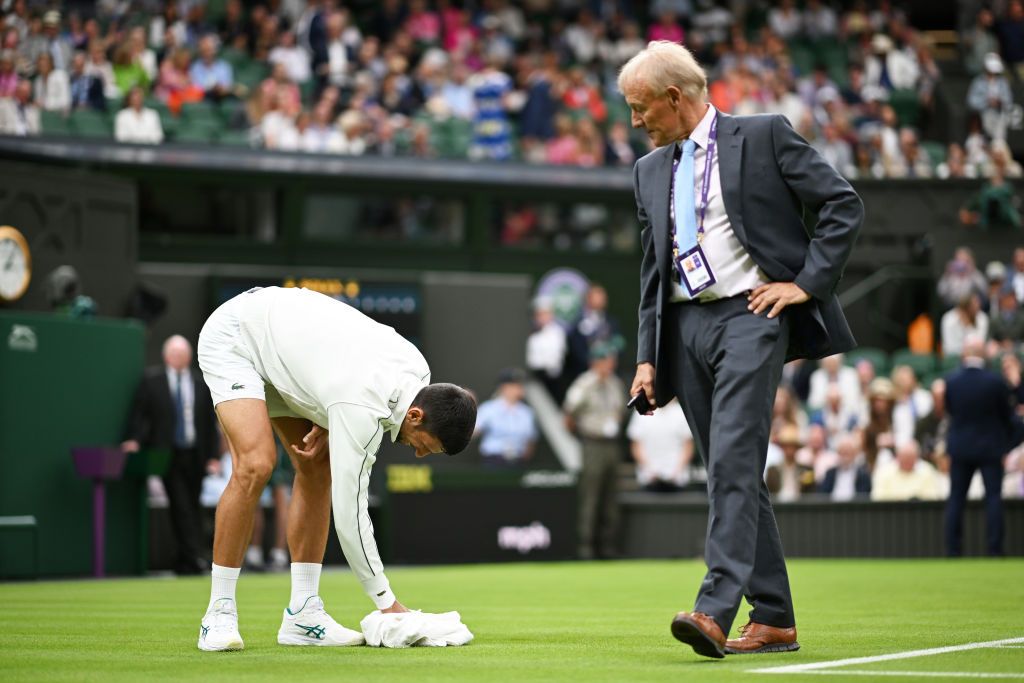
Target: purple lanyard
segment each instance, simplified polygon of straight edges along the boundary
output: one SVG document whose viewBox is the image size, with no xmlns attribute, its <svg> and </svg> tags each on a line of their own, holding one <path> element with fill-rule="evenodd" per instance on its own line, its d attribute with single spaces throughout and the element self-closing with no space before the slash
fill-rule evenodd
<svg viewBox="0 0 1024 683">
<path fill-rule="evenodd" d="M 697 234 L 699 244 L 704 233 L 704 227 L 705 217 L 711 180 L 712 163 L 715 152 L 717 140 L 717 112 L 711 123 L 710 127 L 704 172 L 702 182 L 701 197 L 700 220 L 698 225 Z"/>
</svg>

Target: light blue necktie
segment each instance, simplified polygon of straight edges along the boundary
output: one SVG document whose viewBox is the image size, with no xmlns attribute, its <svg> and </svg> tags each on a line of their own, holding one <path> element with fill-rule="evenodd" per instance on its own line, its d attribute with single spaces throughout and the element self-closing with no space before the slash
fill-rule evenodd
<svg viewBox="0 0 1024 683">
<path fill-rule="evenodd" d="M 694 178 L 694 156 L 696 144 L 692 139 L 688 139 L 683 142 L 682 149 L 682 156 L 674 177 L 674 208 L 676 227 L 676 239 L 678 247 L 681 253 L 687 251 L 697 244 L 697 229 L 695 213 Z"/>
</svg>

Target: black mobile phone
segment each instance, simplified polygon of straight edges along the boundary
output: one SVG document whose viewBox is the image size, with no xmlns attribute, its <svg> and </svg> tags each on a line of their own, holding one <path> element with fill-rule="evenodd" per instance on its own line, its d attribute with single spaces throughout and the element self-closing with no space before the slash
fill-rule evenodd
<svg viewBox="0 0 1024 683">
<path fill-rule="evenodd" d="M 631 397 L 631 398 L 627 404 L 627 408 L 635 409 L 638 414 L 644 415 L 653 411 L 653 407 L 650 403 L 645 393 L 641 391 L 641 392 Z"/>
</svg>

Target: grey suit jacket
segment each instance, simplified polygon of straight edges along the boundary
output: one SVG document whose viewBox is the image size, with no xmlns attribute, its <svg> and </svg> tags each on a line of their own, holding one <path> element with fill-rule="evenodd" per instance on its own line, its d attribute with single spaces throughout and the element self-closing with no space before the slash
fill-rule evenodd
<svg viewBox="0 0 1024 683">
<path fill-rule="evenodd" d="M 741 244 L 772 282 L 794 282 L 813 298 L 804 304 L 788 307 L 784 314 L 790 319 L 790 339 L 786 359 L 817 358 L 853 349 L 856 344 L 835 294 L 864 217 L 863 204 L 849 183 L 778 114 L 735 117 L 719 113 L 717 150 L 724 203 L 732 227 Z M 663 357 L 662 312 L 669 303 L 671 262 L 668 198 L 674 145 L 666 145 L 639 159 L 634 168 L 634 188 L 641 228 L 642 258 L 637 363 L 652 362 L 657 370 L 655 387 L 658 406 L 667 403 L 674 394 Z M 804 207 L 819 215 L 812 235 L 808 235 L 803 222 Z"/>
</svg>

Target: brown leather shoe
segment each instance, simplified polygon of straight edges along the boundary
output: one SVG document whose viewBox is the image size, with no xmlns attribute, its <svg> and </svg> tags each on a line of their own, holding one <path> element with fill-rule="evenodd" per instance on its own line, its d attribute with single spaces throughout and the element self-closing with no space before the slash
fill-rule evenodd
<svg viewBox="0 0 1024 683">
<path fill-rule="evenodd" d="M 706 614 L 699 612 L 679 612 L 674 618 L 671 625 L 671 632 L 676 639 L 691 646 L 696 653 L 706 657 L 717 658 L 724 658 L 725 635 L 720 627 L 713 618 Z"/>
<path fill-rule="evenodd" d="M 785 652 L 799 650 L 800 646 L 796 639 L 797 632 L 795 627 L 785 628 L 778 628 L 750 621 L 739 629 L 740 637 L 736 639 L 730 639 L 725 643 L 724 652 L 728 654 L 743 654 Z"/>
</svg>

